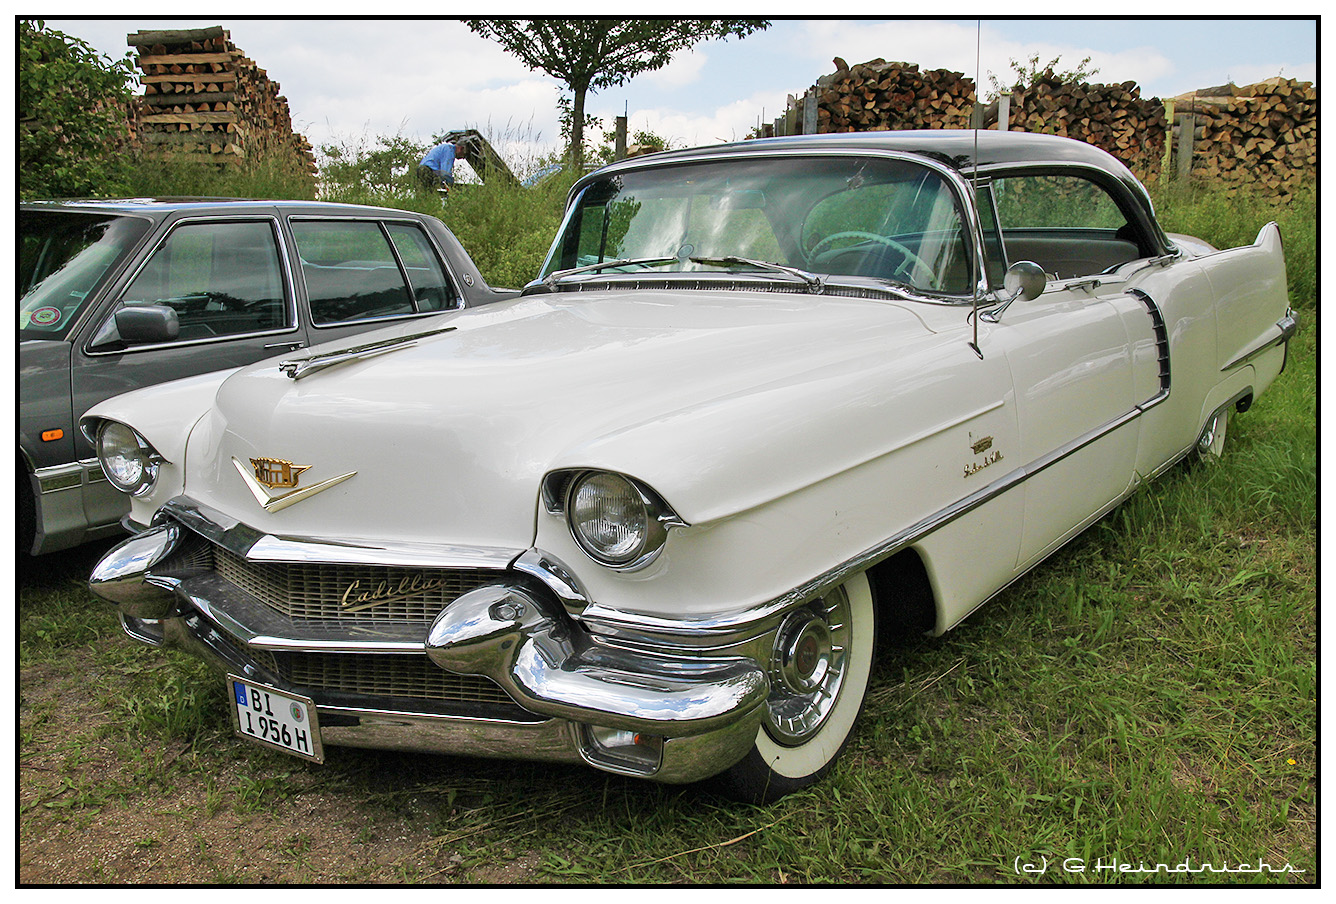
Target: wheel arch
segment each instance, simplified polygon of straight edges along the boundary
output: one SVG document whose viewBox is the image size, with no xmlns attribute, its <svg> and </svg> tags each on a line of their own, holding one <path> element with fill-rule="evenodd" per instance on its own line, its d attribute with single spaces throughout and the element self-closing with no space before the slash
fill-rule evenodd
<svg viewBox="0 0 1336 904">
<path fill-rule="evenodd" d="M 933 631 L 938 621 L 938 601 L 926 567 L 917 550 L 910 546 L 869 569 L 867 574 L 879 620 L 879 634 L 888 641 L 916 637 Z"/>
</svg>

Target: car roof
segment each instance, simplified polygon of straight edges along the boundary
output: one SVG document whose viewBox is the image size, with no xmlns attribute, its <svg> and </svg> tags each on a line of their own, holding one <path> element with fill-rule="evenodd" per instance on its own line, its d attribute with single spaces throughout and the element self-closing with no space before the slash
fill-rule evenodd
<svg viewBox="0 0 1336 904">
<path fill-rule="evenodd" d="M 1016 167 L 1061 169 L 1075 166 L 1100 174 L 1106 185 L 1119 186 L 1154 242 L 1163 250 L 1172 247 L 1157 223 L 1149 195 L 1131 170 L 1108 152 L 1079 140 L 1055 135 L 1014 131 L 926 129 L 922 130 L 827 133 L 757 139 L 663 152 L 621 160 L 587 175 L 573 186 L 567 200 L 572 201 L 588 182 L 611 174 L 651 166 L 718 159 L 729 156 L 750 156 L 837 152 L 888 152 L 918 156 L 954 170 L 967 179 L 977 172 L 980 176 L 1003 172 Z"/>
<path fill-rule="evenodd" d="M 58 210 L 162 216 L 179 211 L 225 210 L 231 212 L 245 212 L 249 210 L 278 208 L 288 212 L 363 214 L 372 213 L 386 213 L 402 216 L 416 216 L 413 212 L 345 203 L 293 200 L 240 199 L 216 197 L 165 197 L 161 198 L 75 199 L 22 202 L 21 208 L 31 210 Z"/>
</svg>

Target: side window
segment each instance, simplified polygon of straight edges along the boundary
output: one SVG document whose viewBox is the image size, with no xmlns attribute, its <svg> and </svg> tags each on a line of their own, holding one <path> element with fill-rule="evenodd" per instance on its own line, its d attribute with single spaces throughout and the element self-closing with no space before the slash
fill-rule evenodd
<svg viewBox="0 0 1336 904">
<path fill-rule="evenodd" d="M 1105 188 L 1090 180 L 1072 175 L 1033 175 L 995 178 L 992 184 L 1008 264 L 1023 260 L 1033 261 L 1054 277 L 1064 279 L 1100 273 L 1141 256 L 1136 232 Z"/>
<path fill-rule="evenodd" d="M 179 339 L 185 341 L 274 330 L 292 326 L 290 308 L 284 296 L 281 266 L 273 227 L 266 221 L 220 222 L 187 223 L 174 229 L 122 294 L 121 305 L 144 304 L 167 305 L 176 311 L 180 326 Z"/>
<path fill-rule="evenodd" d="M 459 301 L 430 242 L 420 227 L 407 224 L 387 224 L 387 230 L 407 273 L 417 310 L 422 312 L 454 309 L 459 306 Z"/>
<path fill-rule="evenodd" d="M 424 235 L 414 227 L 368 221 L 339 220 L 335 221 L 292 221 L 314 325 L 340 324 L 358 320 L 405 315 L 454 307 L 455 299 L 441 266 Z M 398 263 L 401 258 L 408 271 L 411 287 Z"/>
</svg>

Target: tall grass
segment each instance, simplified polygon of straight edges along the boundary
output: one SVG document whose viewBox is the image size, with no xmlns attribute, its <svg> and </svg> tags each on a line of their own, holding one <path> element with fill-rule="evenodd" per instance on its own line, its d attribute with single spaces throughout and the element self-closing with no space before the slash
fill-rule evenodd
<svg viewBox="0 0 1336 904">
<path fill-rule="evenodd" d="M 1151 183 L 1150 187 L 1159 220 L 1166 231 L 1186 234 L 1201 238 L 1222 249 L 1250 244 L 1265 223 L 1275 220 L 1281 229 L 1287 265 L 1291 302 L 1298 309 L 1314 310 L 1317 298 L 1317 192 L 1315 184 L 1308 184 L 1287 200 L 1245 190 L 1230 193 L 1208 183 L 1190 182 Z"/>
</svg>

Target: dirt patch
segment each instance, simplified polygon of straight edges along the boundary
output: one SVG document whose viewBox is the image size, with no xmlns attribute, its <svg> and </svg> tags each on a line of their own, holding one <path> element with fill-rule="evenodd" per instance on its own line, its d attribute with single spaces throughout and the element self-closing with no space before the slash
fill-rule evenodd
<svg viewBox="0 0 1336 904">
<path fill-rule="evenodd" d="M 467 843 L 451 843 L 448 830 L 451 809 L 430 793 L 397 800 L 389 806 L 351 796 L 347 787 L 280 755 L 255 750 L 221 733 L 211 741 L 215 749 L 197 752 L 187 742 L 128 737 L 116 716 L 105 711 L 80 677 L 97 667 L 95 649 L 72 650 L 61 662 L 23 665 L 20 673 L 18 883 L 25 885 L 177 883 L 181 884 L 448 883 L 503 884 L 538 882 L 538 856 L 523 852 L 482 862 Z M 128 640 L 98 640 L 94 648 Z"/>
</svg>

